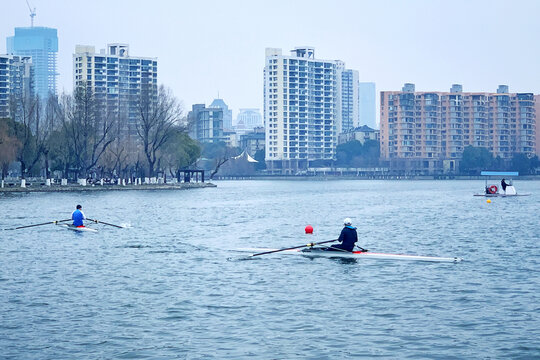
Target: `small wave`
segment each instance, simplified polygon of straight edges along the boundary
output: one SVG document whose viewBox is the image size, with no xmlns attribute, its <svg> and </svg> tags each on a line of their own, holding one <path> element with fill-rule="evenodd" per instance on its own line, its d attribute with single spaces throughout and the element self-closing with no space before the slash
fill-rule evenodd
<svg viewBox="0 0 540 360">
<path fill-rule="evenodd" d="M 43 302 L 36 302 L 28 304 L 29 307 L 34 307 L 49 306 L 49 303 Z"/>
<path fill-rule="evenodd" d="M 151 248 L 151 246 L 150 245 L 134 244 L 129 244 L 131 245 L 127 245 L 117 246 L 117 248 L 138 248 L 136 249 L 145 248 Z"/>
<path fill-rule="evenodd" d="M 157 318 L 157 320 L 168 321 L 184 320 L 185 319 L 189 317 L 185 315 L 171 315 L 173 316 L 168 316 Z"/>
</svg>

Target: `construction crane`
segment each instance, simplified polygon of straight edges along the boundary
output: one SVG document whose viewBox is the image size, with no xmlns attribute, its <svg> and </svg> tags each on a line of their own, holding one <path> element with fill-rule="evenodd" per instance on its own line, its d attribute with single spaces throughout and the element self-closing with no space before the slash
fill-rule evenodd
<svg viewBox="0 0 540 360">
<path fill-rule="evenodd" d="M 32 9 L 28 1 L 29 0 L 26 0 L 26 2 L 30 11 L 31 23 L 31 27 L 35 26 L 34 25 L 34 18 L 36 15 L 36 9 L 35 7 L 32 11 Z"/>
</svg>

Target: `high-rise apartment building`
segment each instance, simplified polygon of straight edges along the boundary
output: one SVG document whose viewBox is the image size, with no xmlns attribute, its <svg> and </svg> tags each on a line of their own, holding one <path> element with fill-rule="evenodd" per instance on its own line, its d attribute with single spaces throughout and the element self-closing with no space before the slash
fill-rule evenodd
<svg viewBox="0 0 540 360">
<path fill-rule="evenodd" d="M 381 91 L 381 158 L 388 160 L 397 165 L 400 161 L 404 170 L 420 170 L 430 172 L 436 172 L 446 167 L 445 161 L 450 161 L 449 170 L 455 169 L 465 147 L 470 146 L 487 148 L 495 156 L 504 159 L 511 159 L 514 153 L 536 154 L 536 127 L 535 100 L 532 93 L 509 93 L 507 86 L 500 85 L 496 93 L 475 93 L 463 92 L 461 85 L 453 85 L 450 92 L 416 92 L 413 84 L 406 84 L 401 91 Z"/>
<path fill-rule="evenodd" d="M 189 132 L 190 137 L 202 143 L 214 143 L 226 141 L 223 128 L 223 110 L 217 107 L 213 108 L 206 108 L 204 104 L 194 104 L 191 111 L 188 114 L 188 123 L 190 127 Z"/>
<path fill-rule="evenodd" d="M 9 55 L 0 55 L 0 118 L 12 117 L 12 101 L 20 100 L 24 97 L 28 97 L 34 94 L 34 68 L 31 57 L 27 56 Z"/>
<path fill-rule="evenodd" d="M 534 96 L 535 106 L 536 126 L 536 154 L 539 158 L 540 156 L 540 95 L 536 95 Z"/>
<path fill-rule="evenodd" d="M 348 98 L 353 90 L 348 87 L 350 83 L 354 89 L 354 73 L 349 73 L 344 76 L 345 67 L 343 61 L 315 59 L 314 47 L 296 47 L 289 56 L 283 55 L 281 49 L 267 48 L 264 72 L 264 120 L 266 132 L 266 154 L 267 170 L 272 173 L 295 173 L 310 166 L 329 164 L 334 159 L 338 133 L 343 126 L 342 121 L 343 112 L 349 108 Z M 344 97 L 342 92 L 343 88 L 348 89 Z M 344 110 L 342 100 L 347 105 Z"/>
<path fill-rule="evenodd" d="M 35 79 L 35 93 L 43 100 L 47 99 L 50 93 L 55 95 L 57 90 L 56 80 L 58 75 L 57 70 L 57 62 L 58 43 L 57 30 L 53 28 L 41 27 L 21 27 L 15 29 L 15 35 L 7 38 L 7 53 L 23 56 L 30 56 L 34 67 Z"/>
<path fill-rule="evenodd" d="M 371 128 L 375 129 L 377 128 L 376 119 L 376 92 L 375 83 L 371 82 L 359 82 L 359 121 L 360 125 L 366 125 Z"/>
<path fill-rule="evenodd" d="M 232 120 L 232 110 L 230 110 L 228 106 L 224 101 L 223 99 L 215 99 L 214 100 L 209 106 L 209 108 L 219 108 L 223 110 L 223 127 L 224 131 L 229 131 L 233 129 Z"/>
<path fill-rule="evenodd" d="M 108 44 L 107 53 L 104 49 L 99 53 L 95 53 L 95 47 L 77 45 L 73 55 L 74 69 L 73 77 L 74 81 L 74 90 L 83 85 L 91 90 L 103 110 L 109 115 L 115 115 L 125 120 L 130 133 L 134 133 L 134 126 L 138 120 L 141 95 L 153 97 L 157 95 L 157 59 L 148 57 L 134 57 L 129 55 L 129 44 Z"/>
<path fill-rule="evenodd" d="M 351 130 L 359 126 L 359 88 L 358 71 L 355 70 L 345 69 L 345 65 L 343 62 L 339 62 L 338 68 L 341 72 L 341 76 L 338 76 L 338 89 L 342 89 L 338 93 L 339 100 L 338 101 L 338 110 L 341 114 L 341 121 L 337 123 L 337 133 L 340 134 Z"/>
</svg>

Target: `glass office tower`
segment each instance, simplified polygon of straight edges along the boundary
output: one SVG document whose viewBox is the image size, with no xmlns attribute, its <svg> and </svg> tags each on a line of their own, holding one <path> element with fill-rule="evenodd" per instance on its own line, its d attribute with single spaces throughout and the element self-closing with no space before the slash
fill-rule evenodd
<svg viewBox="0 0 540 360">
<path fill-rule="evenodd" d="M 42 99 L 46 99 L 50 93 L 56 94 L 57 88 L 56 84 L 57 78 L 57 60 L 58 44 L 57 29 L 44 27 L 21 27 L 15 29 L 15 35 L 7 38 L 7 50 L 8 54 L 27 56 L 31 56 L 34 69 L 35 82 L 34 84 L 35 92 Z"/>
</svg>

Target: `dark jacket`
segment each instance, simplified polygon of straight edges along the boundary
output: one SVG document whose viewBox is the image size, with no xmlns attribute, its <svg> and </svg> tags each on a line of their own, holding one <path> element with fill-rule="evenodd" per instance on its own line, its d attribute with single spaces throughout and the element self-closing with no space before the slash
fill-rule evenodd
<svg viewBox="0 0 540 360">
<path fill-rule="evenodd" d="M 344 250 L 348 251 L 352 251 L 358 239 L 356 228 L 351 226 L 345 226 L 341 232 L 341 233 L 338 239 L 341 243 L 338 247 Z"/>
</svg>

